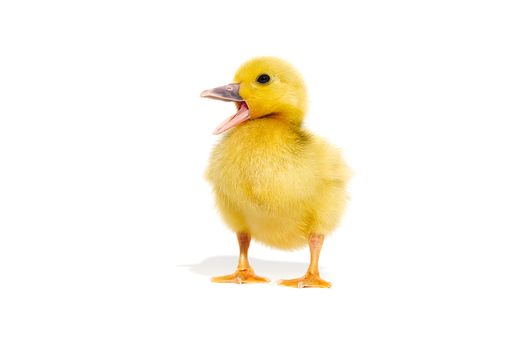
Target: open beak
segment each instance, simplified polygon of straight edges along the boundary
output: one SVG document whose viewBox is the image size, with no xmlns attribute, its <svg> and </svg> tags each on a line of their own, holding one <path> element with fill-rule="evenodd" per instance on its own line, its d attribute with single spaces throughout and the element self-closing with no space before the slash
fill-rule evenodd
<svg viewBox="0 0 524 350">
<path fill-rule="evenodd" d="M 247 120 L 250 116 L 247 104 L 239 94 L 240 84 L 231 84 L 223 86 L 203 91 L 199 96 L 203 97 L 225 101 L 236 102 L 237 104 L 237 112 L 232 116 L 224 121 L 215 129 L 214 134 L 220 134 Z"/>
</svg>

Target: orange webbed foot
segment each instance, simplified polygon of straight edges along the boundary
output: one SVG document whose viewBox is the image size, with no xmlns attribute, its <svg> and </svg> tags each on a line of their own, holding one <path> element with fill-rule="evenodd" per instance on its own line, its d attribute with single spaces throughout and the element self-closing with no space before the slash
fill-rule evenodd
<svg viewBox="0 0 524 350">
<path fill-rule="evenodd" d="M 266 278 L 259 276 L 255 274 L 252 268 L 247 269 L 238 269 L 235 273 L 228 275 L 213 277 L 211 282 L 220 283 L 234 283 L 241 284 L 262 283 L 267 283 L 271 281 Z"/>
<path fill-rule="evenodd" d="M 317 274 L 306 273 L 306 275 L 300 278 L 295 279 L 283 280 L 278 281 L 278 284 L 283 286 L 297 288 L 331 288 L 331 283 L 324 280 Z"/>
</svg>

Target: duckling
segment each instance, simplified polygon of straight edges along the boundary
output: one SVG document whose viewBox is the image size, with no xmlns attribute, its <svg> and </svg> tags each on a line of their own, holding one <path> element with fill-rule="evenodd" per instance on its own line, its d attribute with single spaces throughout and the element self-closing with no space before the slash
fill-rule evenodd
<svg viewBox="0 0 524 350">
<path fill-rule="evenodd" d="M 307 107 L 307 93 L 303 79 L 290 63 L 275 57 L 258 57 L 245 62 L 235 74 L 233 83 L 201 92 L 202 97 L 235 102 L 238 111 L 218 126 L 213 133 L 224 134 L 212 152 L 206 174 L 213 188 L 217 206 L 226 224 L 236 233 L 240 252 L 237 270 L 232 274 L 211 278 L 214 283 L 258 283 L 269 282 L 267 278 L 256 275 L 248 260 L 248 250 L 252 238 L 271 247 L 287 250 L 310 246 L 310 265 L 305 275 L 299 278 L 279 281 L 280 285 L 292 287 L 331 287 L 330 283 L 320 278 L 318 262 L 325 236 L 333 232 L 342 217 L 347 200 L 346 186 L 350 173 L 338 150 L 322 139 L 305 130 L 302 126 Z"/>
</svg>

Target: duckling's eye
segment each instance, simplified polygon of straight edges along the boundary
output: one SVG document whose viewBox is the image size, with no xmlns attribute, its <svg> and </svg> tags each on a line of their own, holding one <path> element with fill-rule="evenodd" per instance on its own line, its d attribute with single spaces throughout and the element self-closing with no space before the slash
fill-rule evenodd
<svg viewBox="0 0 524 350">
<path fill-rule="evenodd" d="M 270 80 L 270 76 L 267 74 L 262 74 L 257 77 L 257 82 L 261 84 L 265 84 L 269 82 Z"/>
</svg>

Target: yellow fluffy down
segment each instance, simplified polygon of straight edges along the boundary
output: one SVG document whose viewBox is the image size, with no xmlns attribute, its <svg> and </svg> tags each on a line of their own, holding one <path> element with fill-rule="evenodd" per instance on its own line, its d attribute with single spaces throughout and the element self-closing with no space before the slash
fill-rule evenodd
<svg viewBox="0 0 524 350">
<path fill-rule="evenodd" d="M 326 235 L 332 232 L 340 221 L 347 199 L 345 187 L 349 177 L 349 170 L 344 163 L 338 150 L 321 139 L 305 131 L 300 127 L 275 118 L 259 118 L 243 123 L 225 135 L 212 153 L 207 174 L 208 180 L 212 183 L 218 208 L 226 223 L 233 231 L 249 233 L 254 239 L 270 246 L 282 249 L 292 249 L 304 246 L 312 233 Z"/>
</svg>

